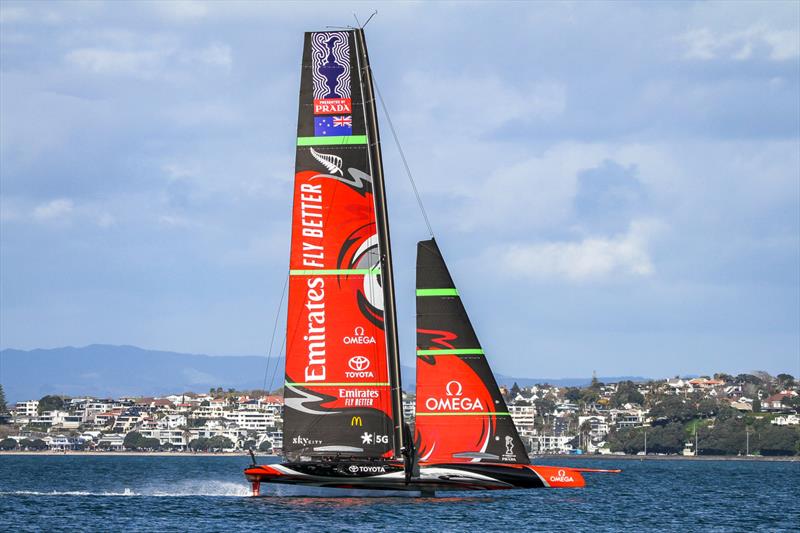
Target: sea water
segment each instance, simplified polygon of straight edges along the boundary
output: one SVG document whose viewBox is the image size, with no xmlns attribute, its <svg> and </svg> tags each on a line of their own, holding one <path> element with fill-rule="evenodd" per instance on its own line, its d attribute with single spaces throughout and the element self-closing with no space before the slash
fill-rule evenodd
<svg viewBox="0 0 800 533">
<path fill-rule="evenodd" d="M 24 456 L 0 455 L 0 531 L 248 531 L 257 532 L 350 531 L 364 533 L 379 531 L 624 531 L 721 531 L 800 531 L 800 462 L 651 460 L 546 459 L 536 463 L 595 468 L 623 468 L 622 474 L 586 474 L 587 488 L 578 489 L 440 493 L 434 498 L 380 498 L 308 496 L 262 484 L 263 498 L 251 498 L 241 470 L 249 464 L 248 457 L 148 456 Z"/>
</svg>

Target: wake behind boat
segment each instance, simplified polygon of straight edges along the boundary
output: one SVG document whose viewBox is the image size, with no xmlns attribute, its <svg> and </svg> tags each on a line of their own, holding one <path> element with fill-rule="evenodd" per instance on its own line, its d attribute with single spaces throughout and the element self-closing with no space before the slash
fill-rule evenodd
<svg viewBox="0 0 800 533">
<path fill-rule="evenodd" d="M 417 254 L 417 368 L 416 425 L 414 432 L 403 420 L 398 339 L 388 215 L 375 98 L 363 28 L 342 31 L 306 33 L 302 63 L 291 242 L 284 398 L 284 464 L 250 466 L 244 473 L 258 496 L 262 482 L 320 487 L 432 493 L 444 490 L 485 490 L 546 487 L 584 487 L 583 469 L 530 465 L 527 454 L 435 240 L 419 242 Z"/>
</svg>

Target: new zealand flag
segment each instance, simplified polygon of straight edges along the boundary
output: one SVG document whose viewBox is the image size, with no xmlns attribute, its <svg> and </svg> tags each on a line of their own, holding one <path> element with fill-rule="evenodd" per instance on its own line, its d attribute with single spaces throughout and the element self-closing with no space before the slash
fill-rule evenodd
<svg viewBox="0 0 800 533">
<path fill-rule="evenodd" d="M 315 124 L 315 136 L 352 136 L 352 118 L 349 114 L 345 116 L 318 116 L 314 118 Z"/>
</svg>

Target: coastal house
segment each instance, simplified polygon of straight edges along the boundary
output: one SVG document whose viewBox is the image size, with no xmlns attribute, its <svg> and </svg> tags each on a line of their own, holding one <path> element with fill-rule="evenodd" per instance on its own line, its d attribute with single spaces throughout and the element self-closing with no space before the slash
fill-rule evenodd
<svg viewBox="0 0 800 533">
<path fill-rule="evenodd" d="M 612 423 L 616 428 L 620 429 L 640 427 L 644 424 L 645 417 L 645 413 L 642 409 L 631 408 L 627 409 L 613 409 L 609 410 L 609 414 Z"/>
<path fill-rule="evenodd" d="M 39 400 L 31 400 L 16 403 L 12 413 L 14 422 L 16 424 L 24 425 L 30 423 L 31 420 L 38 415 L 38 408 Z"/>
<path fill-rule="evenodd" d="M 274 428 L 276 424 L 274 413 L 270 412 L 254 411 L 240 408 L 234 411 L 225 411 L 223 417 L 224 419 L 235 423 L 240 428 L 258 431 L 265 431 L 269 428 Z"/>
<path fill-rule="evenodd" d="M 779 426 L 800 425 L 800 417 L 796 414 L 787 414 L 789 415 L 775 417 L 775 418 L 771 420 L 771 424 Z"/>
<path fill-rule="evenodd" d="M 53 451 L 61 451 L 74 450 L 80 447 L 81 443 L 77 438 L 65 436 L 66 435 L 57 435 L 55 436 L 47 436 L 42 440 L 47 444 L 49 449 Z"/>
<path fill-rule="evenodd" d="M 609 432 L 609 425 L 607 419 L 604 417 L 595 415 L 591 416 L 579 416 L 578 423 L 579 428 L 583 428 L 586 423 L 589 427 L 589 437 L 594 441 L 601 441 Z"/>
<path fill-rule="evenodd" d="M 124 436 L 120 434 L 102 434 L 97 441 L 97 448 L 115 451 L 122 451 L 124 448 Z"/>
<path fill-rule="evenodd" d="M 113 424 L 118 416 L 119 416 L 123 413 L 124 409 L 120 408 L 116 408 L 106 412 L 100 413 L 94 416 L 94 425 L 98 427 L 105 427 Z"/>
<path fill-rule="evenodd" d="M 744 413 L 745 412 L 752 412 L 753 408 L 752 405 L 752 401 L 748 402 L 749 401 L 743 401 L 747 398 L 743 398 L 739 400 L 730 401 L 730 405 L 732 408 Z"/>
<path fill-rule="evenodd" d="M 791 399 L 793 396 L 792 391 L 784 391 L 763 399 L 761 403 L 762 410 L 769 411 L 780 411 L 785 409 L 788 407 L 783 402 L 784 399 Z"/>
<path fill-rule="evenodd" d="M 144 420 L 150 418 L 149 414 L 140 410 L 140 409 L 134 407 L 126 410 L 117 416 L 112 427 L 113 432 L 127 433 L 134 428 Z"/>
<path fill-rule="evenodd" d="M 569 443 L 573 440 L 573 436 L 563 435 L 554 435 L 535 435 L 527 438 L 532 452 L 540 454 L 547 453 L 567 454 L 572 452 L 574 447 Z"/>
<path fill-rule="evenodd" d="M 176 448 L 183 449 L 187 445 L 185 432 L 180 429 L 158 428 L 144 428 L 144 427 L 139 430 L 143 437 L 157 439 L 162 446 L 166 445 L 170 445 Z"/>
<path fill-rule="evenodd" d="M 526 402 L 521 402 L 519 403 L 513 403 L 508 405 L 508 410 L 517 429 L 521 436 L 524 435 L 533 434 L 536 414 L 536 410 L 534 406 L 529 404 Z"/>
<path fill-rule="evenodd" d="M 402 402 L 404 419 L 410 422 L 415 419 L 415 396 L 408 394 L 404 392 Z"/>
</svg>

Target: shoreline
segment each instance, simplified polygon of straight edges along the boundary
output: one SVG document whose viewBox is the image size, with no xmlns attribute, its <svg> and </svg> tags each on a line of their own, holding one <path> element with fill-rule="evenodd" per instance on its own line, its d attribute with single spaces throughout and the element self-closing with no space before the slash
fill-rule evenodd
<svg viewBox="0 0 800 533">
<path fill-rule="evenodd" d="M 694 456 L 672 455 L 626 455 L 604 454 L 541 454 L 530 457 L 532 462 L 538 459 L 566 459 L 570 460 L 579 459 L 606 460 L 616 460 L 616 459 L 629 461 L 634 460 L 654 460 L 658 461 L 665 460 L 694 461 L 750 461 L 783 462 L 800 462 L 800 456 L 757 456 L 753 455 L 747 456 L 707 455 Z"/>
<path fill-rule="evenodd" d="M 778 462 L 800 462 L 800 456 L 737 456 L 709 455 L 693 456 L 671 455 L 605 455 L 587 454 L 579 455 L 557 454 L 539 454 L 531 457 L 531 462 L 535 464 L 536 460 L 542 459 L 575 460 L 575 459 L 641 461 L 645 460 L 714 461 L 755 461 Z M 249 453 L 245 451 L 227 452 L 154 452 L 119 451 L 69 451 L 65 452 L 49 451 L 27 451 L 11 450 L 9 451 L 0 451 L 0 456 L 84 456 L 129 457 L 249 457 Z M 277 458 L 281 456 L 269 454 L 256 454 L 256 458 Z"/>
<path fill-rule="evenodd" d="M 28 451 L 12 450 L 6 451 L 0 451 L 0 456 L 8 455 L 27 456 L 104 456 L 113 457 L 130 456 L 177 457 L 249 457 L 248 451 L 224 452 L 148 452 L 126 451 L 90 451 L 70 450 L 66 452 L 52 451 Z M 275 455 L 261 454 L 257 454 L 256 457 L 279 457 Z"/>
</svg>

